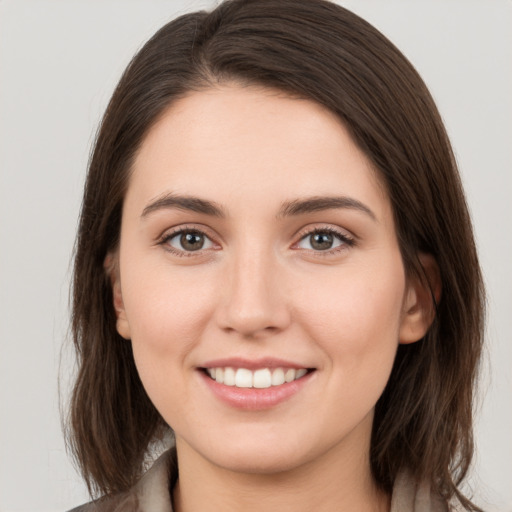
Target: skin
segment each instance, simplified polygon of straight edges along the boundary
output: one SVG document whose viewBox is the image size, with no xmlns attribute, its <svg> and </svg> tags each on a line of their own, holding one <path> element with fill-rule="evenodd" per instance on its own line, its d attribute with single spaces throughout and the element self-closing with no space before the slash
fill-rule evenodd
<svg viewBox="0 0 512 512">
<path fill-rule="evenodd" d="M 374 169 L 338 119 L 321 105 L 266 89 L 229 84 L 188 95 L 172 104 L 150 131 L 137 154 L 124 203 L 121 237 L 112 275 L 118 332 L 132 343 L 135 362 L 148 395 L 176 435 L 180 475 L 174 494 L 174 508 L 181 512 L 204 510 L 289 510 L 300 511 L 389 510 L 389 497 L 378 490 L 372 480 L 368 455 L 374 407 L 387 382 L 398 344 L 415 342 L 423 336 L 430 323 L 429 293 L 420 283 L 406 278 L 394 227 L 390 201 Z M 304 386 L 293 397 L 266 410 L 246 411 L 227 405 L 213 395 L 198 368 L 208 360 L 230 357 L 279 357 L 315 369 Z M 283 203 L 321 196 L 343 196 L 357 201 L 370 211 L 352 207 L 332 208 L 292 215 L 280 215 Z M 191 196 L 214 202 L 223 210 L 223 217 L 157 204 L 167 194 Z M 203 249 L 186 253 L 175 230 L 191 228 L 205 233 Z M 320 250 L 312 246 L 311 229 L 336 229 L 333 250 Z"/>
</svg>

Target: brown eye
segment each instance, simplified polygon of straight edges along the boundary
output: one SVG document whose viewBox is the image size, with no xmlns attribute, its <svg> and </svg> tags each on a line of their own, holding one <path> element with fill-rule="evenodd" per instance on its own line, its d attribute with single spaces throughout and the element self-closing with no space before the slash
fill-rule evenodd
<svg viewBox="0 0 512 512">
<path fill-rule="evenodd" d="M 327 251 L 332 249 L 341 248 L 344 246 L 353 246 L 353 240 L 346 235 L 333 230 L 324 229 L 322 230 L 316 230 L 309 233 L 302 237 L 302 238 L 297 245 L 297 248 L 311 250 L 316 252 Z"/>
<path fill-rule="evenodd" d="M 335 239 L 331 233 L 315 233 L 310 236 L 310 243 L 312 248 L 316 250 L 326 250 L 332 248 L 333 243 Z"/>
<path fill-rule="evenodd" d="M 192 252 L 213 247 L 212 241 L 202 232 L 193 230 L 182 230 L 184 231 L 175 232 L 164 240 L 164 243 L 168 245 L 173 249 L 179 252 Z"/>
<path fill-rule="evenodd" d="M 204 244 L 204 235 L 197 233 L 183 233 L 180 237 L 180 241 L 181 245 L 185 250 L 189 251 L 193 251 L 198 250 L 202 248 Z"/>
</svg>

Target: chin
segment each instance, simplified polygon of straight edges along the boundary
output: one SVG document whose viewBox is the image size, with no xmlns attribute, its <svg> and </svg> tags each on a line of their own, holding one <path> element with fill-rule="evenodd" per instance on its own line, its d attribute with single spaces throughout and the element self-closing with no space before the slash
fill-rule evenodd
<svg viewBox="0 0 512 512">
<path fill-rule="evenodd" d="M 198 456 L 208 461 L 213 465 L 232 472 L 251 474 L 274 474 L 288 471 L 307 462 L 308 458 L 305 448 L 304 442 L 294 436 L 283 437 L 278 435 L 260 431 L 238 436 L 234 434 L 215 439 L 212 435 L 204 437 L 197 443 L 188 442 L 188 447 L 195 451 Z"/>
<path fill-rule="evenodd" d="M 294 469 L 300 466 L 305 462 L 297 452 L 288 454 L 276 449 L 268 449 L 263 452 L 260 448 L 253 450 L 223 450 L 223 453 L 216 454 L 212 454 L 210 461 L 217 466 L 229 471 L 238 473 L 268 475 L 286 472 Z"/>
</svg>

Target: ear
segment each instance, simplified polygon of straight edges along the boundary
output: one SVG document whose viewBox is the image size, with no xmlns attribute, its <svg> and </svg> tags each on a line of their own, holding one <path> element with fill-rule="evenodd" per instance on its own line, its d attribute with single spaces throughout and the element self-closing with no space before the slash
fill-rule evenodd
<svg viewBox="0 0 512 512">
<path fill-rule="evenodd" d="M 119 259 L 118 254 L 109 253 L 104 260 L 104 267 L 111 284 L 112 290 L 113 304 L 116 316 L 116 328 L 119 334 L 124 338 L 128 340 L 131 338 L 130 329 L 125 310 L 122 294 L 119 269 Z"/>
<path fill-rule="evenodd" d="M 413 276 L 409 278 L 403 304 L 402 318 L 399 335 L 399 342 L 402 344 L 408 344 L 418 341 L 424 337 L 431 325 L 436 315 L 436 304 L 438 304 L 441 296 L 441 284 L 439 268 L 436 261 L 432 255 L 421 253 L 417 255 L 424 272 L 424 276 Z"/>
</svg>

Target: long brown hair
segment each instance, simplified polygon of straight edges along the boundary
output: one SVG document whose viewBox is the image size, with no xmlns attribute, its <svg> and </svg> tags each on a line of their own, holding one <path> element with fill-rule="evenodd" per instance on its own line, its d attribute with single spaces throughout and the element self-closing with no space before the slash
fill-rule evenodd
<svg viewBox="0 0 512 512">
<path fill-rule="evenodd" d="M 70 406 L 70 444 L 90 491 L 108 494 L 126 490 L 141 473 L 148 446 L 168 428 L 145 393 L 135 367 L 130 345 L 117 332 L 110 283 L 104 267 L 105 256 L 118 244 L 123 202 L 133 158 L 150 128 L 171 102 L 191 91 L 212 87 L 224 82 L 261 85 L 317 101 L 338 115 L 379 173 L 391 200 L 404 265 L 409 275 L 425 276 L 417 253 L 431 253 L 438 264 L 443 289 L 432 327 L 421 342 L 399 347 L 390 379 L 376 407 L 370 453 L 372 472 L 379 485 L 389 491 L 400 468 L 407 468 L 418 480 L 427 479 L 437 493 L 446 498 L 456 495 L 468 510 L 479 510 L 457 490 L 469 468 L 472 456 L 472 401 L 483 336 L 484 293 L 469 215 L 451 147 L 438 111 L 422 79 L 400 51 L 374 27 L 346 9 L 324 0 L 227 0 L 210 13 L 198 12 L 182 16 L 162 27 L 136 55 L 121 78 L 102 121 L 90 161 L 78 231 L 74 271 L 72 328 L 79 368 Z"/>
</svg>

